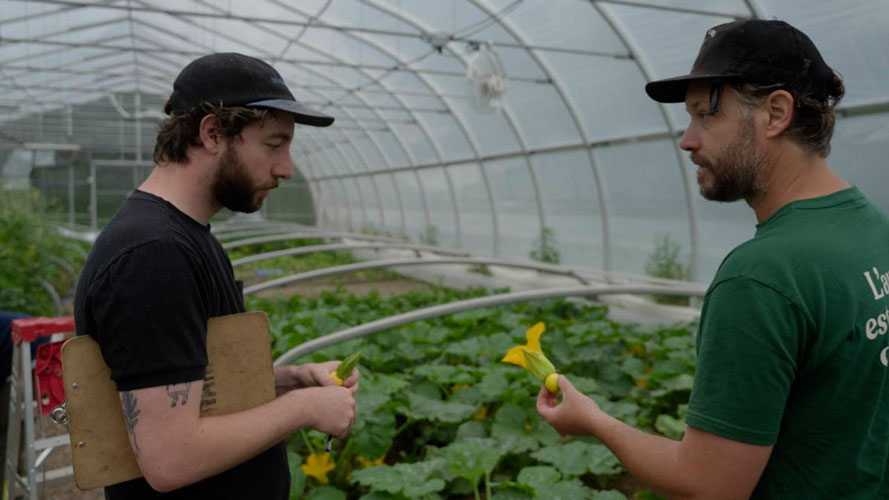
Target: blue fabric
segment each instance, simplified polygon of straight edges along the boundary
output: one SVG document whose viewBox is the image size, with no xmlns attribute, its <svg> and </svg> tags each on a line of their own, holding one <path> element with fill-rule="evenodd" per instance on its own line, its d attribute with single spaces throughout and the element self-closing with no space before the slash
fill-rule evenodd
<svg viewBox="0 0 889 500">
<path fill-rule="evenodd" d="M 32 316 L 27 314 L 7 311 L 0 311 L 0 381 L 5 381 L 7 377 L 11 374 L 12 354 L 11 324 L 13 320 L 21 318 L 27 318 Z M 37 339 L 32 343 L 31 358 L 34 359 L 37 346 L 48 341 L 50 337 L 42 337 Z"/>
</svg>

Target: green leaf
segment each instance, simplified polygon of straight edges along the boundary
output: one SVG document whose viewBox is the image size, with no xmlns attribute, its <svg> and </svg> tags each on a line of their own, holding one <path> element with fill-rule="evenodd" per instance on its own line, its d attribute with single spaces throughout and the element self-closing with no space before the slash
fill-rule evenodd
<svg viewBox="0 0 889 500">
<path fill-rule="evenodd" d="M 577 477 L 583 474 L 587 471 L 589 462 L 590 454 L 588 449 L 589 445 L 578 441 L 574 441 L 566 444 L 551 446 L 543 448 L 531 454 L 532 457 L 546 463 L 552 464 L 563 474 L 567 477 Z"/>
<path fill-rule="evenodd" d="M 639 492 L 634 496 L 634 500 L 668 500 L 650 491 L 642 491 L 644 492 Z"/>
<path fill-rule="evenodd" d="M 517 482 L 532 486 L 535 490 L 540 491 L 552 484 L 554 484 L 561 479 L 561 475 L 557 469 L 549 466 L 529 466 L 521 469 L 517 477 Z"/>
<path fill-rule="evenodd" d="M 298 498 L 302 496 L 306 485 L 306 477 L 300 466 L 303 461 L 302 457 L 297 453 L 289 450 L 287 452 L 288 461 L 291 477 L 291 481 L 290 498 Z"/>
<path fill-rule="evenodd" d="M 657 431 L 670 438 L 678 440 L 682 438 L 686 429 L 685 423 L 681 420 L 677 419 L 670 415 L 662 414 L 657 417 L 655 424 L 655 428 Z"/>
<path fill-rule="evenodd" d="M 535 497 L 535 491 L 533 487 L 526 485 L 513 482 L 502 482 L 495 485 L 496 490 L 491 498 L 494 500 L 533 500 Z"/>
<path fill-rule="evenodd" d="M 574 479 L 575 480 L 562 481 L 551 486 L 548 486 L 546 491 L 542 495 L 538 494 L 538 498 L 544 498 L 548 500 L 585 500 L 592 497 L 594 490 L 584 486 L 580 480 Z"/>
<path fill-rule="evenodd" d="M 426 378 L 436 383 L 449 385 L 454 384 L 471 384 L 475 382 L 476 378 L 471 367 L 463 365 L 439 365 L 429 364 L 417 367 L 413 371 L 414 375 Z"/>
<path fill-rule="evenodd" d="M 448 319 L 458 324 L 467 325 L 475 325 L 476 323 L 485 319 L 490 315 L 490 311 L 483 309 L 475 309 L 467 311 L 460 312 L 449 316 Z"/>
<path fill-rule="evenodd" d="M 394 494 L 383 492 L 379 492 L 375 491 L 364 495 L 359 498 L 359 500 L 409 500 L 405 496 L 398 494 Z"/>
<path fill-rule="evenodd" d="M 436 400 L 411 392 L 408 396 L 409 407 L 401 411 L 413 418 L 448 423 L 456 423 L 464 421 L 474 415 L 478 411 L 475 406 L 460 403 Z"/>
<path fill-rule="evenodd" d="M 626 423 L 633 423 L 639 411 L 639 405 L 629 402 L 623 401 L 613 402 L 605 400 L 596 399 L 597 402 L 602 410 L 612 416 Z"/>
<path fill-rule="evenodd" d="M 386 454 L 391 449 L 396 432 L 395 415 L 386 410 L 366 415 L 359 412 L 359 420 L 353 428 L 351 434 L 355 447 L 355 454 L 369 460 L 374 460 Z"/>
<path fill-rule="evenodd" d="M 360 380 L 361 390 L 358 394 L 369 393 L 374 393 L 386 396 L 400 392 L 407 388 L 410 384 L 402 374 L 383 374 L 381 373 L 364 375 L 363 372 Z"/>
<path fill-rule="evenodd" d="M 491 435 L 498 439 L 512 439 L 513 453 L 517 454 L 538 449 L 542 445 L 549 445 L 558 442 L 559 436 L 555 430 L 541 420 L 533 409 L 527 409 L 511 403 L 506 403 L 500 408 L 495 416 L 495 422 L 492 427 Z"/>
<path fill-rule="evenodd" d="M 665 380 L 661 382 L 661 386 L 668 391 L 691 391 L 694 381 L 691 374 L 683 373 Z"/>
<path fill-rule="evenodd" d="M 486 363 L 490 363 L 499 362 L 510 348 L 517 344 L 515 342 L 511 336 L 503 332 L 498 332 L 486 337 L 479 337 L 480 352 L 478 356 L 481 362 Z"/>
<path fill-rule="evenodd" d="M 531 456 L 543 462 L 552 464 L 556 467 L 567 477 L 577 477 L 589 471 L 599 476 L 605 476 L 617 474 L 621 471 L 618 459 L 603 445 L 587 443 L 578 441 L 573 441 L 569 443 L 543 448 L 531 454 Z"/>
<path fill-rule="evenodd" d="M 309 490 L 305 500 L 346 500 L 346 493 L 334 487 L 325 485 L 316 487 Z"/>
<path fill-rule="evenodd" d="M 481 422 L 473 420 L 464 422 L 457 428 L 457 432 L 454 441 L 460 441 L 473 438 L 487 438 L 488 436 L 484 426 Z"/>
<path fill-rule="evenodd" d="M 481 477 L 492 472 L 502 456 L 494 445 L 494 441 L 489 439 L 477 439 L 458 442 L 441 449 L 447 459 L 449 467 L 452 473 L 469 481 L 477 488 Z"/>
<path fill-rule="evenodd" d="M 318 337 L 344 329 L 348 326 L 335 318 L 319 312 L 319 314 L 314 315 L 313 320 L 314 333 L 316 337 Z"/>
<path fill-rule="evenodd" d="M 570 376 L 570 380 L 572 384 L 578 391 L 584 394 L 597 393 L 599 390 L 599 385 L 596 380 L 592 378 L 575 376 Z"/>
<path fill-rule="evenodd" d="M 410 464 L 383 465 L 352 471 L 350 477 L 352 481 L 379 491 L 393 493 L 400 493 L 412 498 L 440 491 L 445 488 L 445 480 L 431 477 L 447 462 L 441 458 L 432 460 Z"/>
<path fill-rule="evenodd" d="M 481 381 L 475 387 L 485 396 L 491 400 L 497 400 L 507 389 L 509 385 L 505 375 L 502 371 L 488 371 L 483 377 Z"/>
<path fill-rule="evenodd" d="M 449 344 L 445 349 L 446 353 L 470 359 L 477 359 L 480 351 L 480 343 L 478 337 L 471 337 L 460 341 Z"/>
<path fill-rule="evenodd" d="M 597 493 L 593 496 L 591 500 L 627 500 L 627 498 L 624 494 L 619 491 L 615 490 L 605 490 Z"/>
<path fill-rule="evenodd" d="M 589 456 L 589 460 L 588 471 L 597 476 L 611 476 L 621 473 L 623 469 L 618 459 L 606 446 L 599 444 L 588 444 Z"/>
</svg>

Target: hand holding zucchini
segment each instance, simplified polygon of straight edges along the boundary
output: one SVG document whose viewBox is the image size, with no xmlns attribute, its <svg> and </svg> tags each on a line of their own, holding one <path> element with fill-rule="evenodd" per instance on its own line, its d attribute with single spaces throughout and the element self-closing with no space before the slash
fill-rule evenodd
<svg viewBox="0 0 889 500">
<path fill-rule="evenodd" d="M 361 350 L 351 355 L 344 360 L 337 366 L 336 370 L 330 372 L 330 375 L 339 386 L 343 386 L 345 382 L 351 375 L 362 355 Z M 325 447 L 325 452 L 330 452 L 333 438 L 333 435 L 328 435 Z"/>
</svg>

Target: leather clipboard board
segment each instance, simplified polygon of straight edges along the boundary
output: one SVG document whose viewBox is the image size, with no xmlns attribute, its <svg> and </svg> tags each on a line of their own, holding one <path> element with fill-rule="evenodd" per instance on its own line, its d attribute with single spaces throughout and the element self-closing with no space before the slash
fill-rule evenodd
<svg viewBox="0 0 889 500">
<path fill-rule="evenodd" d="M 66 341 L 62 348 L 62 370 L 66 390 L 67 424 L 71 442 L 75 484 L 81 489 L 86 490 L 103 487 L 143 476 L 132 452 L 116 385 L 110 378 L 110 369 L 104 362 L 98 344 L 90 336 L 79 336 Z M 208 321 L 207 340 L 208 363 L 200 405 L 200 417 L 230 414 L 258 406 L 275 398 L 275 387 L 267 316 L 262 312 L 249 312 L 212 318 Z"/>
</svg>

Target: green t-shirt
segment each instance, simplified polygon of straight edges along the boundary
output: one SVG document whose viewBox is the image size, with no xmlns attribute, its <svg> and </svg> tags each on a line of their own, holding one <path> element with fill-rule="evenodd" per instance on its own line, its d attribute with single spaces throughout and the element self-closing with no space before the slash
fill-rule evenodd
<svg viewBox="0 0 889 500">
<path fill-rule="evenodd" d="M 775 445 L 752 499 L 889 499 L 889 314 L 889 218 L 872 205 L 856 188 L 850 188 L 827 196 L 789 203 L 757 227 L 755 237 L 734 249 L 723 262 L 705 297 L 697 341 L 698 366 L 686 420 L 688 425 L 738 441 L 759 445 Z"/>
</svg>

